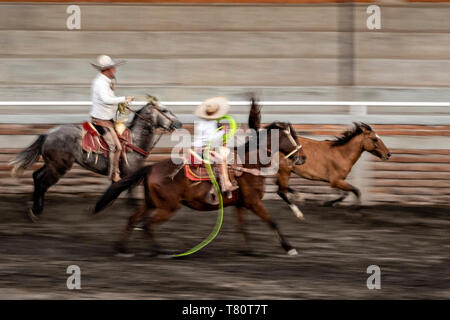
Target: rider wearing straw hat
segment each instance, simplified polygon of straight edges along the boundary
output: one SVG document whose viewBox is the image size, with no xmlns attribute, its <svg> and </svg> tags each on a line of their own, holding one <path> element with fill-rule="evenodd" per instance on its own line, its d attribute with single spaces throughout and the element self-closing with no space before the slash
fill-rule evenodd
<svg viewBox="0 0 450 320">
<path fill-rule="evenodd" d="M 218 162 L 221 186 L 222 192 L 230 192 L 235 190 L 239 187 L 233 185 L 230 181 L 227 166 L 227 158 L 229 151 L 227 148 L 221 146 L 222 144 L 222 136 L 226 133 L 222 130 L 218 130 L 218 122 L 215 120 L 219 119 L 227 114 L 230 108 L 227 98 L 221 97 L 213 97 L 206 100 L 196 108 L 194 115 L 195 114 L 200 120 L 195 121 L 194 130 L 194 148 L 202 152 L 209 142 L 211 141 L 212 150 L 214 146 L 217 148 L 218 152 L 211 151 L 211 154 L 216 162 Z"/>
<path fill-rule="evenodd" d="M 114 127 L 113 119 L 116 114 L 119 103 L 130 102 L 135 98 L 131 96 L 127 97 L 116 97 L 114 93 L 114 86 L 113 81 L 115 78 L 116 67 L 126 62 L 124 61 L 114 62 L 108 55 L 99 55 L 96 63 L 90 64 L 100 72 L 93 81 L 91 89 L 92 99 L 92 109 L 90 114 L 95 125 L 105 128 L 103 136 L 110 150 L 109 155 L 110 162 L 109 171 L 109 176 L 113 182 L 120 180 L 119 164 L 120 156 L 122 150 L 120 141 Z"/>
</svg>

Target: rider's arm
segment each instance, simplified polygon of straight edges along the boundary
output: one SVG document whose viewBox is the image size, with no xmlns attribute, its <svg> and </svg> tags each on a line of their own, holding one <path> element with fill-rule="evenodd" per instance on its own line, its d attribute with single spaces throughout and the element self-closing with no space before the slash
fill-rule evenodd
<svg viewBox="0 0 450 320">
<path fill-rule="evenodd" d="M 116 104 L 121 103 L 126 101 L 126 97 L 115 97 L 114 93 L 106 82 L 101 82 L 96 84 L 99 86 L 97 87 L 98 93 L 100 98 L 104 104 Z"/>
<path fill-rule="evenodd" d="M 226 132 L 222 129 L 219 130 L 215 129 L 214 130 L 210 130 L 208 134 L 211 140 L 211 142 L 213 146 L 217 146 L 222 145 L 223 136 L 225 133 Z"/>
</svg>

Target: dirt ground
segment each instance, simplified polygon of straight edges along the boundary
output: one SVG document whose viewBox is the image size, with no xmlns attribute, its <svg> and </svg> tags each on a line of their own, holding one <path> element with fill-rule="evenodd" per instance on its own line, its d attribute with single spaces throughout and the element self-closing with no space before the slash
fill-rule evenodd
<svg viewBox="0 0 450 320">
<path fill-rule="evenodd" d="M 297 248 L 299 255 L 290 257 L 284 253 L 272 231 L 249 211 L 246 218 L 255 255 L 243 255 L 240 251 L 243 241 L 242 237 L 236 230 L 236 221 L 232 208 L 226 208 L 222 231 L 213 242 L 196 254 L 180 259 L 168 258 L 164 256 L 151 257 L 146 254 L 149 244 L 142 231 L 135 231 L 129 245 L 137 255 L 130 258 L 116 257 L 112 245 L 126 222 L 126 218 L 133 210 L 121 199 L 95 219 L 89 214 L 96 198 L 49 198 L 40 223 L 33 224 L 25 217 L 26 198 L 0 198 L 0 298 L 17 299 L 301 299 L 366 299 L 450 298 L 450 212 L 449 208 L 378 206 L 366 207 L 357 212 L 345 207 L 325 208 L 313 203 L 301 206 L 307 221 L 299 221 L 282 201 L 267 201 L 266 206 L 290 242 Z M 162 247 L 174 253 L 180 253 L 194 246 L 209 234 L 216 222 L 216 212 L 197 212 L 183 207 L 168 223 L 157 229 L 156 236 Z M 81 269 L 81 290 L 68 290 L 66 284 L 67 276 L 66 270 L 69 265 L 78 265 Z M 378 265 L 381 269 L 381 290 L 369 290 L 365 284 L 369 275 L 365 272 L 369 265 Z"/>
</svg>

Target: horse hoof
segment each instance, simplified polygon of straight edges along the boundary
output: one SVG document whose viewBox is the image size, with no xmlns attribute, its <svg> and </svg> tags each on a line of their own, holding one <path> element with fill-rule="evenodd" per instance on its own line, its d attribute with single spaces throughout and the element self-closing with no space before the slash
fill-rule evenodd
<svg viewBox="0 0 450 320">
<path fill-rule="evenodd" d="M 338 202 L 339 201 L 326 201 L 328 202 L 324 202 L 323 205 L 325 207 L 336 207 Z"/>
<path fill-rule="evenodd" d="M 135 255 L 127 249 L 126 245 L 121 242 L 118 242 L 114 244 L 114 249 L 117 253 L 117 256 L 121 255 L 124 257 L 126 257 L 130 255 Z"/>
<path fill-rule="evenodd" d="M 294 256 L 298 255 L 298 253 L 296 249 L 294 248 L 292 249 L 291 249 L 286 253 L 290 256 Z"/>
<path fill-rule="evenodd" d="M 292 204 L 291 206 L 290 204 L 290 207 L 293 212 L 297 218 L 303 221 L 304 220 L 305 220 L 303 213 L 301 211 L 296 205 Z"/>
<path fill-rule="evenodd" d="M 28 218 L 32 221 L 30 222 L 37 223 L 39 221 L 39 217 L 34 214 L 32 208 L 29 208 L 27 214 Z"/>
</svg>

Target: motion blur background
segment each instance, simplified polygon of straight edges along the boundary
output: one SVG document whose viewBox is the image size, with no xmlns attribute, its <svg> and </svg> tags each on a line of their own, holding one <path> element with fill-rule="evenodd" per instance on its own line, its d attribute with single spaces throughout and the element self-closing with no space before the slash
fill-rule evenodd
<svg viewBox="0 0 450 320">
<path fill-rule="evenodd" d="M 316 299 L 327 298 L 350 299 L 446 299 L 450 298 L 449 255 L 450 149 L 450 3 L 397 0 L 352 3 L 315 0 L 223 0 L 219 3 L 187 0 L 182 1 L 90 2 L 0 2 L 0 299 L 130 299 Z M 233 208 L 226 208 L 222 228 L 216 239 L 200 251 L 183 259 L 166 259 L 147 255 L 150 244 L 144 232 L 134 231 L 129 247 L 137 255 L 128 259 L 115 257 L 112 247 L 133 209 L 125 200 L 119 200 L 96 219 L 90 212 L 98 196 L 109 184 L 108 179 L 75 166 L 48 193 L 44 214 L 38 223 L 32 224 L 25 215 L 32 190 L 31 172 L 42 164 L 36 164 L 19 179 L 10 177 L 8 161 L 40 135 L 60 123 L 80 123 L 89 118 L 89 105 L 79 103 L 90 100 L 90 85 L 97 72 L 89 65 L 100 53 L 129 61 L 118 69 L 116 95 L 134 95 L 142 102 L 147 92 L 165 101 L 184 101 L 185 105 L 168 105 L 192 132 L 194 106 L 185 102 L 200 101 L 215 95 L 224 95 L 232 101 L 248 100 L 250 91 L 256 93 L 262 101 L 273 102 L 263 106 L 263 122 L 278 120 L 291 121 L 300 135 L 320 139 L 327 139 L 339 134 L 355 120 L 370 123 L 394 154 L 386 163 L 366 153 L 353 169 L 349 180 L 362 190 L 364 206 L 356 211 L 345 205 L 326 209 L 316 202 L 336 197 L 335 192 L 325 183 L 293 178 L 290 185 L 302 193 L 302 198 L 315 201 L 298 204 L 307 220 L 299 221 L 283 201 L 267 200 L 263 204 L 299 253 L 296 257 L 287 256 L 280 247 L 276 236 L 257 216 L 248 212 L 246 218 L 253 255 L 244 255 L 239 251 L 245 248 L 241 234 L 237 232 Z M 155 229 L 155 237 L 164 249 L 174 253 L 184 252 L 196 245 L 210 233 L 217 219 L 216 212 L 197 212 L 183 206 L 171 220 Z M 66 23 L 70 15 L 66 10 L 73 3 L 81 8 L 81 30 L 68 30 Z M 81 267 L 81 290 L 67 290 L 68 265 Z M 381 8 L 381 30 L 367 29 L 368 6 L 374 4 Z M 369 290 L 367 268 L 370 264 L 381 268 L 381 290 Z M 167 157 L 173 143 L 167 135 L 152 152 L 149 162 Z M 245 125 L 248 107 L 232 106 L 231 113 Z M 268 179 L 266 199 L 277 198 L 273 179 Z M 273 101 L 286 101 L 292 103 L 274 105 Z"/>
<path fill-rule="evenodd" d="M 231 0 L 215 3 L 188 1 L 141 1 L 109 3 L 87 2 L 72 3 L 60 1 L 50 3 L 0 2 L 0 102 L 0 194 L 29 194 L 32 190 L 31 169 L 19 180 L 10 177 L 8 162 L 19 150 L 32 142 L 37 135 L 60 123 L 79 123 L 88 118 L 89 106 L 79 106 L 76 101 L 90 101 L 90 83 L 97 72 L 88 64 L 100 54 L 109 54 L 115 59 L 126 59 L 129 63 L 118 69 L 116 95 L 134 95 L 143 100 L 145 93 L 150 93 L 165 101 L 201 101 L 213 95 L 223 95 L 234 101 L 248 100 L 249 92 L 256 92 L 262 101 L 330 101 L 329 105 L 265 106 L 262 111 L 266 120 L 285 120 L 293 122 L 299 135 L 321 139 L 326 139 L 338 134 L 354 121 L 362 120 L 372 125 L 391 150 L 393 156 L 389 162 L 382 162 L 366 154 L 354 169 L 350 178 L 362 190 L 364 204 L 381 202 L 448 205 L 450 201 L 450 105 L 450 61 L 450 2 L 416 2 L 400 0 L 337 3 L 332 1 Z M 108 183 L 107 179 L 75 166 L 48 194 L 67 195 L 100 193 Z M 295 178 L 290 183 L 308 199 L 324 200 L 334 196 L 334 190 L 322 183 Z M 81 10 L 81 30 L 67 30 L 66 21 L 70 15 L 66 10 L 70 4 L 78 4 Z M 373 3 L 381 8 L 381 30 L 368 30 L 366 22 L 370 15 L 365 11 Z M 74 106 L 13 106 L 7 101 L 74 101 Z M 170 107 L 192 129 L 192 105 Z M 170 149 L 170 139 L 165 136 L 154 151 L 151 160 L 165 158 Z M 404 106 L 380 105 L 367 106 L 364 102 L 387 102 L 407 102 Z M 234 107 L 230 111 L 244 121 L 248 108 Z M 408 106 L 408 102 L 444 102 L 441 105 Z M 334 101 L 361 101 L 361 106 L 335 105 Z M 274 198 L 275 185 L 268 185 L 266 198 Z"/>
</svg>

